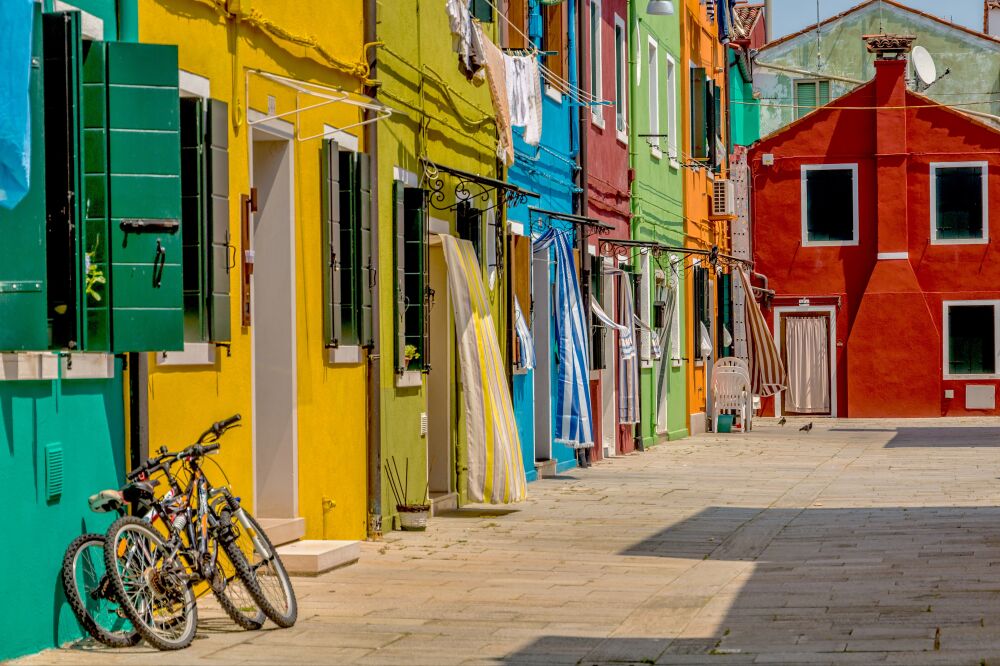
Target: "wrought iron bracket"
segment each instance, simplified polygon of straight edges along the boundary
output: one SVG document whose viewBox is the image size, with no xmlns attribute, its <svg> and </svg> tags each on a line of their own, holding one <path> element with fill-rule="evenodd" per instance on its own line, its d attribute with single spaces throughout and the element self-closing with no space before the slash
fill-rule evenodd
<svg viewBox="0 0 1000 666">
<path fill-rule="evenodd" d="M 537 194 L 500 180 L 436 164 L 425 158 L 420 158 L 424 168 L 424 178 L 429 188 L 429 203 L 432 208 L 442 211 L 452 211 L 463 202 L 473 203 L 477 201 L 487 204 L 479 209 L 484 212 L 500 207 L 506 207 L 522 205 L 530 198 L 540 198 Z M 453 197 L 449 197 L 444 174 L 450 175 L 454 184 L 452 190 Z M 453 203 L 448 204 L 449 198 L 453 199 Z"/>
</svg>

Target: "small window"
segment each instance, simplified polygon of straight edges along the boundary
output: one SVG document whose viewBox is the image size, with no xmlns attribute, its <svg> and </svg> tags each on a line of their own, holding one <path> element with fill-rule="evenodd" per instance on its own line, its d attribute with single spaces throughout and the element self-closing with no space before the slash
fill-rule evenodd
<svg viewBox="0 0 1000 666">
<path fill-rule="evenodd" d="M 592 333 L 591 364 L 592 369 L 603 369 L 607 367 L 605 355 L 605 339 L 606 329 L 595 313 L 591 312 Z M 603 307 L 604 301 L 604 258 L 599 256 L 590 256 L 590 293 L 594 300 Z"/>
<path fill-rule="evenodd" d="M 795 81 L 795 107 L 796 119 L 800 118 L 811 112 L 817 108 L 826 105 L 830 100 L 830 80 Z"/>
<path fill-rule="evenodd" d="M 660 92 L 658 58 L 658 44 L 651 36 L 648 41 L 647 66 L 648 78 L 649 132 L 648 142 L 655 156 L 659 157 L 660 133 Z"/>
<path fill-rule="evenodd" d="M 396 350 L 395 357 L 397 372 L 403 372 L 403 368 L 429 370 L 428 347 L 426 343 L 428 330 L 427 303 L 427 281 L 426 192 L 421 188 L 406 187 L 402 181 L 395 181 L 393 191 L 394 205 L 393 209 L 395 278 L 394 285 Z"/>
<path fill-rule="evenodd" d="M 708 356 L 703 349 L 703 326 L 710 336 L 711 328 L 711 303 L 709 295 L 709 288 L 708 269 L 699 265 L 693 268 L 693 288 L 694 308 L 692 309 L 693 319 L 694 345 L 694 356 L 699 359 L 704 359 Z M 706 341 L 711 346 L 711 338 Z"/>
<path fill-rule="evenodd" d="M 603 54 L 601 34 L 601 5 L 600 0 L 591 0 L 590 5 L 590 91 L 595 100 L 601 100 L 603 93 L 603 86 L 602 82 L 603 74 L 602 66 Z M 599 104 L 594 104 L 591 109 L 595 122 L 603 125 L 603 106 Z"/>
<path fill-rule="evenodd" d="M 470 7 L 470 12 L 473 17 L 485 23 L 490 23 L 494 21 L 493 6 L 490 0 L 471 0 Z"/>
<path fill-rule="evenodd" d="M 673 306 L 668 311 L 672 313 L 672 317 L 670 333 L 670 354 L 673 361 L 682 361 L 681 320 L 681 291 L 680 273 L 676 268 L 672 268 L 673 276 L 672 283 L 670 287 Z"/>
<path fill-rule="evenodd" d="M 997 301 L 944 302 L 944 365 L 946 377 L 965 378 L 991 376 L 997 373 Z"/>
<path fill-rule="evenodd" d="M 503 43 L 507 48 L 518 49 L 527 48 L 526 37 L 527 32 L 528 0 L 507 0 L 505 18 L 500 24 L 502 31 Z"/>
<path fill-rule="evenodd" d="M 616 14 L 615 19 L 615 99 L 616 129 L 619 140 L 627 141 L 627 114 L 626 103 L 628 79 L 627 74 L 627 42 L 624 22 Z"/>
<path fill-rule="evenodd" d="M 705 68 L 691 66 L 690 72 L 690 110 L 691 146 L 691 156 L 695 159 L 705 159 L 709 157 L 708 136 L 708 118 L 706 102 L 708 94 L 708 82 Z"/>
<path fill-rule="evenodd" d="M 858 238 L 857 164 L 836 164 L 832 165 L 802 165 L 801 180 L 803 245 L 857 245 Z"/>
<path fill-rule="evenodd" d="M 971 163 L 931 164 L 931 208 L 932 240 L 941 243 L 980 243 L 988 240 L 987 195 L 987 164 L 983 162 Z"/>
<path fill-rule="evenodd" d="M 668 53 L 667 58 L 666 80 L 667 92 L 666 98 L 667 102 L 667 125 L 666 132 L 668 136 L 668 153 L 671 159 L 676 159 L 678 155 L 677 138 L 677 117 L 676 64 L 672 57 Z"/>
<path fill-rule="evenodd" d="M 647 326 L 652 326 L 651 313 L 650 287 L 651 281 L 651 253 L 648 249 L 640 253 L 639 260 L 639 273 L 637 277 L 636 286 L 637 291 L 635 308 L 635 315 Z M 643 327 L 637 325 L 636 329 L 639 339 L 639 356 L 641 361 L 648 364 L 652 359 L 652 339 L 650 333 Z"/>
<path fill-rule="evenodd" d="M 541 16 L 543 28 L 541 50 L 554 52 L 544 57 L 544 66 L 561 79 L 568 79 L 567 16 L 566 3 L 561 3 L 541 6 Z"/>
</svg>

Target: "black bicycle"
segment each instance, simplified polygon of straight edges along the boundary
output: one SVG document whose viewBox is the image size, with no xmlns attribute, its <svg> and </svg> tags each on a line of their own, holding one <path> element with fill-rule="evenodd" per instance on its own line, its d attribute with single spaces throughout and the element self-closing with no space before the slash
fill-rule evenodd
<svg viewBox="0 0 1000 666">
<path fill-rule="evenodd" d="M 105 537 L 104 560 L 112 593 L 120 602 L 120 608 L 144 640 L 161 650 L 181 649 L 192 642 L 197 627 L 196 584 L 207 583 L 231 618 L 245 628 L 260 628 L 266 616 L 283 628 L 293 625 L 297 616 L 296 600 L 287 571 L 260 526 L 225 486 L 216 488 L 209 483 L 202 468 L 202 461 L 221 447 L 217 440 L 240 421 L 240 415 L 213 424 L 194 444 L 175 454 L 162 450 L 130 473 L 129 480 L 146 481 L 159 472 L 170 488 L 163 498 L 154 498 L 151 504 L 159 515 L 169 517 L 155 524 L 134 515 L 121 517 L 112 524 Z M 173 468 L 179 462 L 181 466 L 175 475 Z"/>
</svg>

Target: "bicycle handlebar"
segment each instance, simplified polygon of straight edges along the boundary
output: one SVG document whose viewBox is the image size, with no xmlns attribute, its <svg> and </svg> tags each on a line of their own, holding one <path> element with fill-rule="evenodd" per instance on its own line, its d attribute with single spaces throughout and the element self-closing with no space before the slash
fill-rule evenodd
<svg viewBox="0 0 1000 666">
<path fill-rule="evenodd" d="M 211 435 L 218 437 L 241 421 L 242 417 L 239 413 L 227 418 L 216 422 L 199 437 L 197 444 L 190 446 L 178 453 L 167 453 L 163 446 L 161 455 L 149 458 L 126 475 L 127 480 L 134 481 L 144 475 L 150 475 L 158 470 L 169 471 L 170 465 L 178 459 L 184 457 L 202 456 L 219 450 L 221 445 L 217 442 L 202 444 L 207 437 Z"/>
</svg>

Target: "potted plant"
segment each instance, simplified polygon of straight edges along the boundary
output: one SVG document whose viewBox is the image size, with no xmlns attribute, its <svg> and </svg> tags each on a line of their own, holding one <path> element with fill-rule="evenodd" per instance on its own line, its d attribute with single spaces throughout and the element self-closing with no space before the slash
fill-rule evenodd
<svg viewBox="0 0 1000 666">
<path fill-rule="evenodd" d="M 396 501 L 396 506 L 400 521 L 400 527 L 406 531 L 422 531 L 426 530 L 430 509 L 430 505 L 425 502 L 411 503 L 407 501 L 408 485 L 408 458 L 405 467 L 405 477 L 401 478 L 394 457 L 391 457 L 391 464 L 387 460 L 385 467 L 390 487 Z M 425 486 L 424 498 L 426 498 L 426 488 Z"/>
<path fill-rule="evenodd" d="M 411 344 L 407 344 L 404 348 L 403 371 L 406 372 L 408 367 L 411 362 L 420 358 L 420 355 L 415 346 Z"/>
</svg>

